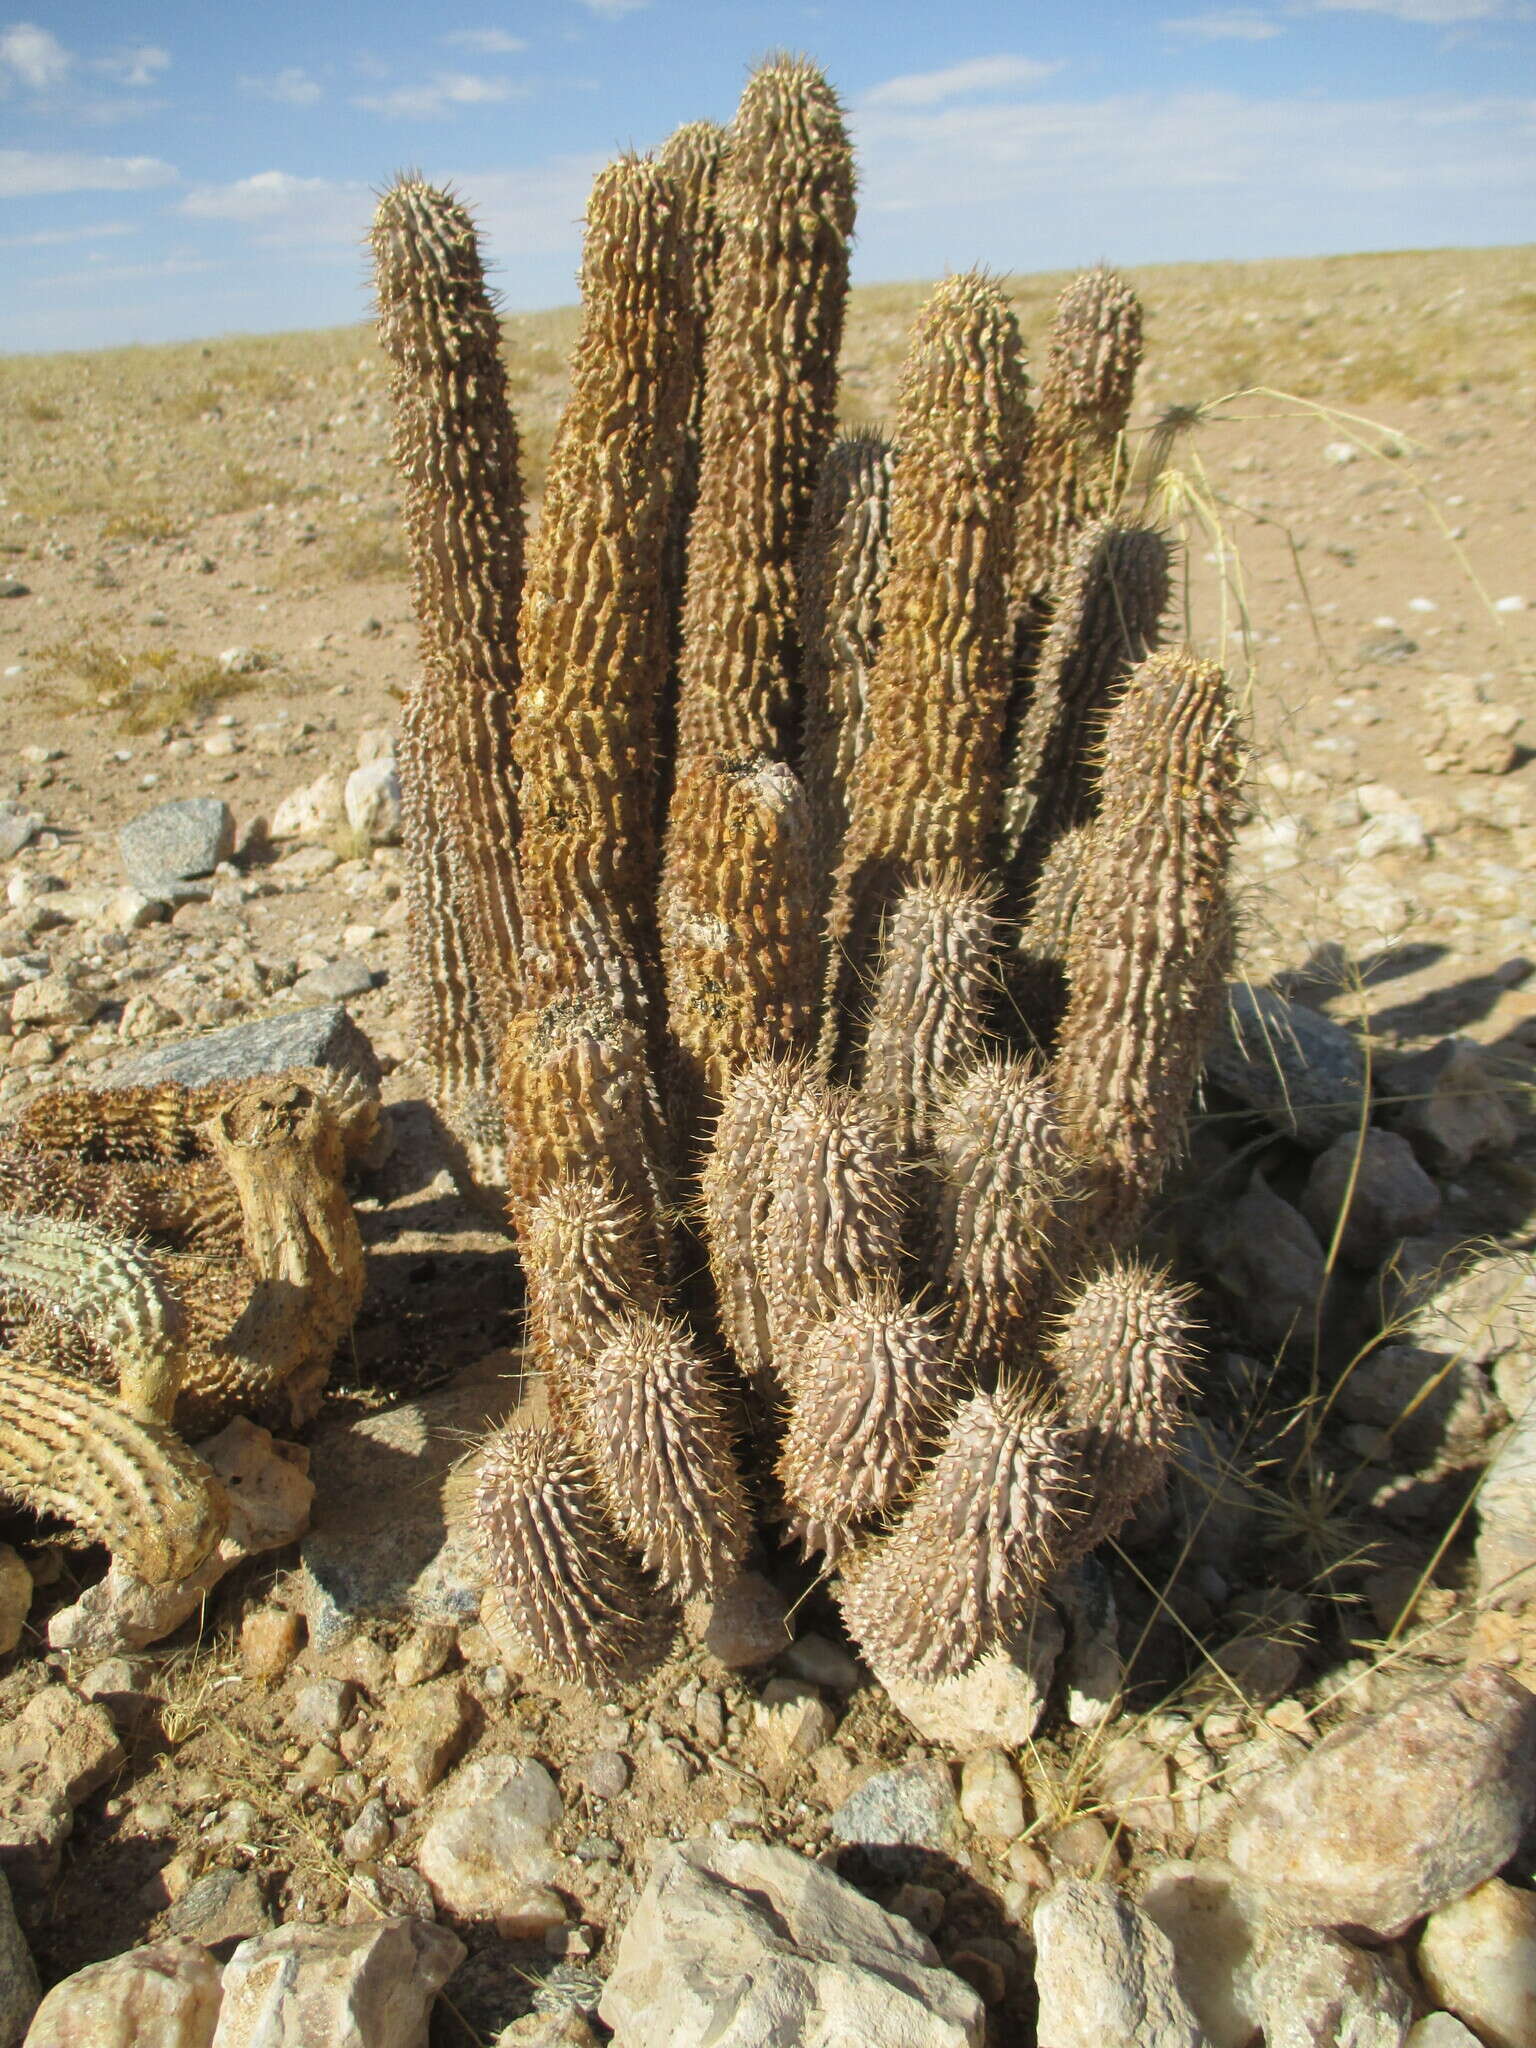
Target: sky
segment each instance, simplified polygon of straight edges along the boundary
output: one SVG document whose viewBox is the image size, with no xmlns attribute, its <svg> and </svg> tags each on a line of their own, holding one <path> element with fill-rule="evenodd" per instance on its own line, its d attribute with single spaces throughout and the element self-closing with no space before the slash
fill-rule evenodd
<svg viewBox="0 0 1536 2048">
<path fill-rule="evenodd" d="M 997 272 L 1529 241 L 1536 218 L 1536 0 L 1260 0 L 1241 5 L 1001 4 L 1001 0 L 780 0 L 438 0 L 418 8 L 363 0 L 40 0 L 14 20 L 0 3 L 0 351 L 55 350 L 335 325 L 368 317 L 362 238 L 377 189 L 403 167 L 449 183 L 477 210 L 493 282 L 510 311 L 573 301 L 584 197 L 596 168 L 622 148 L 652 149 L 684 120 L 729 117 L 751 63 L 780 47 L 821 62 L 847 105 L 860 171 L 856 281 L 926 278 L 981 262 Z"/>
</svg>

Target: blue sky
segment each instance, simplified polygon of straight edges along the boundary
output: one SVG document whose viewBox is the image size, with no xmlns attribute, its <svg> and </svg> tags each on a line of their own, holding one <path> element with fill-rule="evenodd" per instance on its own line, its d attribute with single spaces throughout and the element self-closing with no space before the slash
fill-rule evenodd
<svg viewBox="0 0 1536 2048">
<path fill-rule="evenodd" d="M 360 241 L 376 187 L 404 165 L 450 181 L 478 207 L 498 288 L 509 309 L 532 309 L 573 299 L 583 197 L 596 167 L 621 147 L 653 148 L 681 120 L 729 117 L 751 61 L 781 45 L 815 55 L 846 98 L 861 166 L 856 276 L 864 281 L 931 276 L 979 262 L 1004 271 L 1529 240 L 1536 215 L 1536 0 L 1258 0 L 1244 5 L 1002 5 L 993 0 L 848 0 L 768 5 L 745 0 L 438 0 L 419 8 L 295 0 L 46 0 L 0 29 L 0 350 L 55 349 L 333 324 L 365 317 L 368 297 Z"/>
</svg>

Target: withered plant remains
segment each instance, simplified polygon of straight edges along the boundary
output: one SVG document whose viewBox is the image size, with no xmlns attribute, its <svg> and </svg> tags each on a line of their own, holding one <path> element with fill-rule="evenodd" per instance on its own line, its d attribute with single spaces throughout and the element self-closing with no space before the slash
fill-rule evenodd
<svg viewBox="0 0 1536 2048">
<path fill-rule="evenodd" d="M 1090 271 L 1062 296 L 1034 405 L 1008 295 L 981 272 L 945 279 L 920 312 L 890 434 L 835 438 L 836 374 L 853 218 L 853 164 L 838 100 L 812 65 L 779 57 L 755 71 L 729 131 L 699 125 L 599 176 L 589 210 L 573 385 L 525 575 L 514 428 L 472 221 L 451 196 L 406 178 L 383 196 L 373 238 L 423 646 L 402 743 L 420 1032 L 465 1175 L 516 1231 L 547 1414 L 515 1420 L 481 1450 L 471 1509 L 488 1568 L 487 1625 L 556 1681 L 605 1684 L 664 1651 L 682 1599 L 721 1592 L 765 1530 L 822 1558 L 851 1633 L 878 1673 L 938 1680 L 1016 1642 L 1052 1573 L 1116 1531 L 1164 1469 L 1193 1352 L 1181 1290 L 1135 1256 L 1134 1239 L 1174 1151 L 1230 961 L 1227 883 L 1239 752 L 1222 671 L 1161 639 L 1170 546 L 1120 513 L 1119 452 L 1140 350 L 1140 306 L 1122 279 Z"/>
</svg>

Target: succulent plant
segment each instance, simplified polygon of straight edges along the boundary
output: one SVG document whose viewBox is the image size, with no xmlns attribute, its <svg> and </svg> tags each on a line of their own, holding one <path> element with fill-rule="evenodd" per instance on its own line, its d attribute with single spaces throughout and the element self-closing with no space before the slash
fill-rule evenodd
<svg viewBox="0 0 1536 2048">
<path fill-rule="evenodd" d="M 0 1489 L 36 1511 L 59 1515 L 106 1544 L 141 1578 L 177 1579 L 198 1565 L 222 1533 L 228 1505 L 212 1473 L 180 1438 L 209 1433 L 241 1409 L 286 1422 L 306 1420 L 362 1297 L 363 1263 L 357 1224 L 343 1186 L 344 1136 L 322 1076 L 303 1071 L 265 1082 L 48 1092 L 0 1140 Z M 365 1121 L 355 1097 L 346 1098 L 354 1129 Z"/>
<path fill-rule="evenodd" d="M 563 1683 L 609 1685 L 664 1649 L 685 1598 L 721 1591 L 766 1528 L 822 1558 L 849 1629 L 881 1673 L 937 1680 L 1017 1643 L 1053 1573 L 1114 1532 L 1164 1467 L 1193 1350 L 1183 1295 L 1129 1248 L 1177 1143 L 1232 938 L 1224 879 L 1234 823 L 1236 744 L 1221 671 L 1182 650 L 1157 652 L 1171 569 L 1168 542 L 1117 509 L 1118 452 L 1141 340 L 1135 297 L 1111 273 L 1091 272 L 1064 295 L 1033 412 L 1017 324 L 1002 287 L 979 272 L 946 279 L 918 316 L 891 437 L 832 438 L 853 174 L 837 98 L 809 64 L 774 58 L 752 76 L 730 131 L 680 130 L 653 164 L 629 159 L 601 178 L 589 213 L 581 343 L 518 634 L 497 670 L 522 788 L 498 799 L 516 831 L 461 858 L 453 835 L 492 827 L 459 791 L 499 767 L 461 720 L 462 751 L 442 763 L 438 841 L 415 839 L 420 973 L 476 972 L 485 930 L 433 875 L 512 871 L 522 924 L 516 972 L 495 967 L 469 1034 L 494 1052 L 500 1186 L 527 1278 L 530 1341 L 546 1387 L 480 1454 L 470 1516 L 486 1561 L 486 1625 L 511 1654 Z M 503 507 L 471 586 L 501 588 L 521 514 Z M 479 277 L 442 194 L 411 203 L 452 228 L 453 278 Z M 441 638 L 431 580 L 417 577 L 425 643 Z M 439 1095 L 464 1124 L 464 1087 L 444 1066 Z M 679 502 L 692 505 L 678 625 Z M 462 1021 L 457 995 L 435 990 L 423 1011 Z M 452 356 L 421 387 L 449 390 Z"/>
</svg>

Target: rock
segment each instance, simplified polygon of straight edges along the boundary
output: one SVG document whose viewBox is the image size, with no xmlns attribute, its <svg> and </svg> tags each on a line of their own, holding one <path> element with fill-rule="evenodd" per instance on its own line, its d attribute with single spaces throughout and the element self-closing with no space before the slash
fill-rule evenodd
<svg viewBox="0 0 1536 2048">
<path fill-rule="evenodd" d="M 126 1757 L 109 1713 L 100 1704 L 83 1702 L 66 1684 L 52 1684 L 37 1692 L 0 1732 L 0 1869 L 47 1882 L 57 1864 L 57 1846 L 68 1832 L 71 1812 L 120 1768 Z M 49 1825 L 35 1855 L 27 1853 L 32 1839 L 30 1819 L 39 1807 L 46 1809 Z M 54 1832 L 60 1807 L 64 1818 L 63 1830 Z"/>
<path fill-rule="evenodd" d="M 1324 1251 L 1307 1219 L 1271 1189 L 1261 1170 L 1256 1168 L 1241 1198 L 1220 1206 L 1209 1218 L 1201 1234 L 1200 1252 L 1214 1284 L 1228 1301 L 1249 1340 L 1270 1352 L 1291 1341 L 1310 1343 L 1327 1273 Z"/>
<path fill-rule="evenodd" d="M 306 1529 L 315 1489 L 306 1472 L 307 1454 L 297 1446 L 277 1442 L 270 1432 L 238 1416 L 223 1431 L 194 1447 L 229 1492 L 232 1507 L 225 1534 L 204 1564 L 182 1581 L 155 1587 L 137 1578 L 118 1561 L 72 1605 L 55 1613 L 47 1627 L 50 1646 L 75 1656 L 108 1657 L 161 1640 L 202 1604 L 211 1588 L 239 1563 L 294 1542 Z"/>
<path fill-rule="evenodd" d="M 765 1733 L 769 1746 L 781 1757 L 807 1757 L 830 1741 L 836 1729 L 836 1718 L 814 1689 L 798 1679 L 782 1678 L 770 1680 L 754 1710 L 755 1725 Z"/>
<path fill-rule="evenodd" d="M 808 1633 L 797 1638 L 784 1653 L 781 1660 L 788 1671 L 810 1683 L 836 1692 L 851 1693 L 861 1685 L 863 1677 L 856 1659 L 846 1649 L 815 1633 Z"/>
<path fill-rule="evenodd" d="M 1485 689 L 1467 676 L 1447 676 L 1424 693 L 1424 708 L 1430 715 L 1422 738 L 1424 766 L 1434 774 L 1455 770 L 1484 775 L 1508 774 L 1521 757 L 1516 736 L 1523 722 L 1523 713 L 1515 706 L 1488 702 Z"/>
<path fill-rule="evenodd" d="M 9 860 L 19 853 L 46 824 L 46 816 L 10 799 L 0 800 L 0 860 Z"/>
<path fill-rule="evenodd" d="M 8 1655 L 20 1641 L 29 1611 L 33 1594 L 33 1579 L 19 1553 L 9 1545 L 0 1544 L 0 1656 Z"/>
<path fill-rule="evenodd" d="M 1229 985 L 1226 1016 L 1206 1061 L 1206 1074 L 1223 1092 L 1308 1149 L 1317 1152 L 1359 1128 L 1367 1083 L 1364 1057 L 1356 1037 L 1329 1018 L 1300 1004 L 1293 1005 L 1275 991 L 1236 983 Z"/>
<path fill-rule="evenodd" d="M 1267 1955 L 1259 1975 L 1258 1996 L 1265 2048 L 1336 2048 L 1343 2042 L 1351 2048 L 1400 2048 L 1408 2038 L 1414 2014 L 1413 1998 L 1382 1957 L 1359 1950 L 1330 1932 L 1311 1929 L 1282 1937 Z"/>
<path fill-rule="evenodd" d="M 1342 1213 L 1345 1218 L 1339 1237 L 1339 1253 L 1348 1263 L 1367 1270 L 1379 1264 L 1403 1237 L 1424 1235 L 1436 1226 L 1442 1204 L 1439 1190 L 1417 1161 L 1407 1140 L 1393 1131 L 1371 1128 L 1337 1140 L 1315 1159 L 1301 1201 L 1302 1211 L 1324 1245 L 1330 1244 Z"/>
<path fill-rule="evenodd" d="M 0 1872 L 0 2048 L 19 2048 L 39 2001 L 40 1986 L 30 1952 L 16 1920 L 8 1882 Z"/>
<path fill-rule="evenodd" d="M 209 875 L 233 853 L 235 838 L 234 817 L 227 803 L 215 798 L 188 798 L 160 804 L 130 820 L 118 831 L 118 849 L 129 882 L 147 896 L 155 896 L 162 880 L 185 881 Z"/>
<path fill-rule="evenodd" d="M 1111 1719 L 1119 1706 L 1125 1668 L 1118 1647 L 1118 1619 L 1111 1580 L 1097 1557 L 1090 1555 L 1060 1574 L 1051 1583 L 1050 1594 L 1067 1624 L 1065 1668 L 1068 1719 L 1078 1728 L 1097 1728 Z"/>
<path fill-rule="evenodd" d="M 881 1909 L 827 1870 L 787 1849 L 751 1843 L 707 1841 L 663 1850 L 619 1942 L 598 2011 L 624 2048 L 700 2048 L 728 2040 L 733 2048 L 777 2048 L 777 2044 L 857 2042 L 918 2048 L 982 2048 L 984 2009 L 975 1992 L 939 1964 L 933 1946 L 906 1921 Z"/>
<path fill-rule="evenodd" d="M 563 1805 L 558 1788 L 547 1770 L 535 1760 L 501 1754 L 462 1766 L 447 1783 L 439 1809 L 421 1841 L 416 1861 L 442 1909 L 458 1917 L 496 1921 L 513 1910 L 517 1896 L 531 1885 L 546 1885 L 557 1876 L 559 1865 L 550 1844 L 550 1834 L 562 1817 Z"/>
<path fill-rule="evenodd" d="M 311 1440 L 312 1466 L 319 1491 L 315 1524 L 303 1542 L 300 1590 L 313 1644 L 325 1651 L 353 1633 L 364 1619 L 404 1616 L 422 1622 L 464 1623 L 473 1620 L 479 1607 L 485 1570 L 466 1529 L 447 1530 L 441 1492 L 462 1456 L 464 1442 L 479 1439 L 503 1420 L 515 1397 L 517 1364 L 509 1353 L 497 1352 L 457 1375 L 451 1387 L 353 1423 L 322 1425 Z"/>
<path fill-rule="evenodd" d="M 773 1660 L 786 1652 L 792 1638 L 786 1603 L 775 1587 L 759 1573 L 745 1570 L 713 1600 L 690 1600 L 683 1613 L 689 1634 L 702 1643 L 708 1653 L 730 1669 L 749 1669 Z"/>
<path fill-rule="evenodd" d="M 1536 1400 L 1531 1399 L 1505 1437 L 1488 1468 L 1476 1498 L 1478 1526 L 1476 1561 L 1480 1602 L 1491 1606 L 1522 1607 L 1536 1600 Z"/>
<path fill-rule="evenodd" d="M 19 987 L 11 999 L 11 1027 L 32 1026 L 44 1028 L 88 1023 L 100 1007 L 100 999 L 89 991 L 75 986 L 62 974 L 49 974 Z"/>
<path fill-rule="evenodd" d="M 947 1764 L 935 1762 L 898 1765 L 894 1771 L 878 1771 L 845 1799 L 832 1816 L 830 1831 L 833 1841 L 860 1848 L 889 1848 L 948 1849 L 954 1846 L 960 1814 Z"/>
<path fill-rule="evenodd" d="M 992 1840 L 1011 1841 L 1024 1832 L 1026 1817 L 1022 1780 L 1005 1751 L 995 1746 L 973 1752 L 965 1758 L 961 1771 L 960 1810 L 972 1830 Z"/>
<path fill-rule="evenodd" d="M 547 1886 L 531 1885 L 515 1889 L 506 1896 L 494 1916 L 497 1933 L 503 1941 L 521 1943 L 543 1943 L 550 1934 L 567 1926 L 569 1919 L 567 1908 L 559 1895 Z"/>
<path fill-rule="evenodd" d="M 1053 1830 L 1045 1840 L 1052 1874 L 1098 1878 L 1116 1862 L 1114 1840 L 1104 1822 L 1095 1815 L 1080 1815 Z"/>
<path fill-rule="evenodd" d="M 1164 1847 L 1189 1842 L 1199 1830 L 1198 1820 L 1178 1787 L 1175 1767 L 1168 1749 L 1134 1732 L 1111 1739 L 1099 1756 L 1097 1776 L 1099 1792 L 1106 1810 L 1137 1835 Z"/>
<path fill-rule="evenodd" d="M 1011 1646 L 995 1650 L 959 1676 L 931 1682 L 908 1678 L 891 1671 L 871 1668 L 893 1704 L 924 1741 L 940 1743 L 962 1753 L 984 1746 L 1017 1748 L 1028 1742 L 1040 1722 L 1064 1636 L 1053 1610 L 1042 1604 L 1033 1614 L 1029 1636 Z"/>
<path fill-rule="evenodd" d="M 1478 2038 L 1450 2013 L 1439 2012 L 1428 2015 L 1411 2028 L 1406 2038 L 1406 2048 L 1480 2048 Z"/>
<path fill-rule="evenodd" d="M 1381 1076 L 1381 1122 L 1406 1140 L 1425 1167 L 1442 1175 L 1459 1173 L 1477 1156 L 1511 1149 L 1518 1131 L 1503 1089 L 1489 1073 L 1475 1044 L 1454 1036 L 1420 1054 L 1391 1062 Z"/>
<path fill-rule="evenodd" d="M 303 1644 L 303 1627 L 299 1617 L 286 1609 L 270 1605 L 251 1609 L 242 1619 L 240 1634 L 240 1658 L 243 1672 L 250 1681 L 265 1684 L 274 1683 L 284 1675 L 298 1654 Z"/>
<path fill-rule="evenodd" d="M 1498 1870 L 1513 1854 L 1536 1805 L 1536 1698 L 1498 1669 L 1485 1664 L 1405 1698 L 1382 1713 L 1344 1724 L 1285 1775 L 1270 1779 L 1242 1803 L 1229 1839 L 1228 1858 L 1242 1875 L 1268 1885 L 1284 1918 L 1375 1940 L 1391 1939 Z"/>
<path fill-rule="evenodd" d="M 387 1759 L 385 1786 L 393 1798 L 411 1808 L 422 1802 L 459 1755 L 477 1721 L 479 1713 L 472 1695 L 458 1678 L 439 1678 L 396 1694 L 387 1705 L 374 1741 L 377 1754 Z"/>
<path fill-rule="evenodd" d="M 140 1054 L 116 1068 L 109 1077 L 111 1085 L 137 1085 L 169 1079 L 191 1085 L 280 1074 L 294 1067 L 317 1066 L 357 1079 L 372 1091 L 377 1088 L 382 1074 L 368 1037 L 342 1007 L 332 1004 L 237 1025 Z"/>
<path fill-rule="evenodd" d="M 1528 1253 L 1486 1252 L 1468 1258 L 1466 1245 L 1450 1239 L 1432 1238 L 1405 1243 L 1393 1263 L 1387 1308 L 1410 1342 L 1490 1372 L 1501 1398 L 1512 1413 L 1518 1413 L 1536 1391 L 1536 1262 Z"/>
<path fill-rule="evenodd" d="M 392 758 L 377 758 L 361 765 L 348 776 L 344 792 L 344 809 L 349 826 L 371 845 L 392 845 L 398 843 L 401 834 L 402 814 L 400 785 Z"/>
<path fill-rule="evenodd" d="M 1038 1903 L 1032 1925 L 1037 1951 L 1036 1978 L 1039 2001 L 1038 2039 L 1052 2048 L 1103 2048 L 1106 2043 L 1134 2043 L 1136 2048 L 1204 2048 L 1204 2035 L 1177 1987 L 1173 1948 L 1158 1926 L 1107 1884 L 1066 1878 Z"/>
<path fill-rule="evenodd" d="M 347 2048 L 424 2048 L 429 2013 L 437 1993 L 466 1955 L 464 1944 L 446 1928 L 406 1917 L 391 1917 L 362 1926 L 336 1927 L 291 1924 L 241 1944 L 224 1970 L 222 2006 L 212 2048 L 308 2048 L 308 2044 L 347 2044 Z"/>
<path fill-rule="evenodd" d="M 269 824 L 269 833 L 272 840 L 294 839 L 316 843 L 328 839 L 344 821 L 344 803 L 342 786 L 336 774 L 327 772 L 312 783 L 291 791 L 275 808 Z"/>
<path fill-rule="evenodd" d="M 368 992 L 374 984 L 373 970 L 355 954 L 345 953 L 333 960 L 300 976 L 292 985 L 290 994 L 306 1002 L 334 1002 Z"/>
<path fill-rule="evenodd" d="M 350 1682 L 323 1676 L 304 1684 L 295 1696 L 286 1716 L 287 1729 L 292 1736 L 301 1741 L 319 1739 L 335 1741 L 350 1720 L 356 1703 L 356 1689 Z"/>
<path fill-rule="evenodd" d="M 457 1633 L 452 1625 L 445 1623 L 425 1623 L 412 1630 L 400 1647 L 393 1660 L 392 1675 L 396 1685 L 406 1688 L 420 1684 L 439 1675 L 446 1665 L 456 1646 Z"/>
<path fill-rule="evenodd" d="M 164 896 L 151 896 L 131 885 L 113 892 L 104 905 L 100 921 L 121 932 L 131 933 L 166 920 L 169 908 Z"/>
<path fill-rule="evenodd" d="M 216 2037 L 222 1996 L 219 1965 L 200 1943 L 183 1939 L 168 1939 L 129 1951 L 84 1968 L 55 1986 L 41 2004 L 26 2039 L 27 2048 L 124 2048 L 210 2048 Z"/>
<path fill-rule="evenodd" d="M 1173 1945 L 1178 1988 L 1213 2048 L 1247 2048 L 1258 2028 L 1257 1981 L 1267 1926 L 1261 1889 L 1243 1882 L 1224 1863 L 1174 1861 L 1154 1867 L 1147 1880 L 1139 1906 Z"/>
<path fill-rule="evenodd" d="M 600 2048 L 598 2038 L 581 2014 L 566 2012 L 533 2012 L 513 2022 L 497 2035 L 491 2048 Z"/>
<path fill-rule="evenodd" d="M 351 1825 L 343 1833 L 341 1839 L 342 1853 L 350 1863 L 374 1862 L 390 1845 L 394 1836 L 393 1826 L 383 1799 L 375 1796 L 366 1802 Z"/>
<path fill-rule="evenodd" d="M 592 1799 L 603 1803 L 621 1796 L 629 1784 L 630 1774 L 627 1762 L 617 1750 L 599 1749 L 578 1760 L 564 1775 Z"/>
<path fill-rule="evenodd" d="M 194 1881 L 170 1909 L 166 1921 L 172 1934 L 185 1937 L 211 1948 L 223 1943 L 247 1940 L 272 1926 L 272 1919 L 255 1871 L 215 1868 Z"/>
<path fill-rule="evenodd" d="M 1475 1451 L 1497 1426 L 1501 1413 L 1482 1372 L 1459 1355 L 1448 1356 L 1411 1345 L 1386 1345 L 1358 1360 L 1339 1384 L 1336 1405 L 1340 1415 L 1351 1421 L 1390 1432 L 1393 1444 L 1412 1458 L 1427 1462 L 1442 1456 L 1465 1456 Z"/>
<path fill-rule="evenodd" d="M 273 658 L 256 648 L 240 645 L 222 650 L 217 660 L 222 674 L 241 676 L 260 673 L 276 665 Z"/>
<path fill-rule="evenodd" d="M 1418 1970 L 1432 1998 L 1455 2014 L 1490 2048 L 1529 2048 L 1536 2039 L 1536 1897 L 1495 1877 L 1430 1915 L 1417 1950 Z"/>
</svg>

